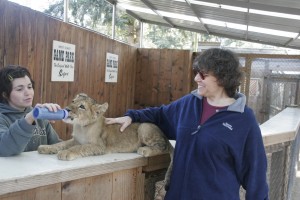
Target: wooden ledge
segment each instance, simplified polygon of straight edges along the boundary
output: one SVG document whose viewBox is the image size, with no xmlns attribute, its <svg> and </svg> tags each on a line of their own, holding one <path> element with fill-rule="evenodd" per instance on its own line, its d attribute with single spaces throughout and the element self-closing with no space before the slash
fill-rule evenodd
<svg viewBox="0 0 300 200">
<path fill-rule="evenodd" d="M 62 182 L 109 173 L 122 170 L 145 166 L 148 162 L 147 159 L 135 153 L 128 153 L 110 154 L 99 156 L 95 156 L 77 159 L 73 161 L 62 161 L 57 159 L 56 155 L 42 155 L 35 152 L 25 152 L 17 156 L 11 157 L 0 157 L 0 186 L 0 195 L 13 192 L 30 189 L 38 187 Z"/>
<path fill-rule="evenodd" d="M 260 126 L 263 138 L 264 144 L 266 146 L 282 143 L 294 140 L 296 135 L 299 131 L 300 123 L 300 108 L 290 108 L 288 107 L 281 112 L 264 123 Z"/>
</svg>

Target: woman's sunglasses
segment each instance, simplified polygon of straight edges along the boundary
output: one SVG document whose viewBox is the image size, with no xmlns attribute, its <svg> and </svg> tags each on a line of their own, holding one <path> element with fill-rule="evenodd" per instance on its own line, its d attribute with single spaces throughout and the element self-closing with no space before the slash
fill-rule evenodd
<svg viewBox="0 0 300 200">
<path fill-rule="evenodd" d="M 195 69 L 193 70 L 195 77 L 198 73 L 200 77 L 202 80 L 206 80 L 204 79 L 210 74 L 204 73 Z"/>
</svg>

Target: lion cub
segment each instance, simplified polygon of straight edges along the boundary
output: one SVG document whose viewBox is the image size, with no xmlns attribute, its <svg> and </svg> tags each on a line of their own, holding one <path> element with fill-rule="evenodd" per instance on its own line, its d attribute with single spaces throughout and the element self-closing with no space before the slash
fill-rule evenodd
<svg viewBox="0 0 300 200">
<path fill-rule="evenodd" d="M 170 175 L 172 169 L 173 147 L 158 127 L 153 124 L 147 123 L 133 123 L 125 129 L 123 133 L 120 132 L 120 124 L 115 124 L 109 125 L 105 123 L 105 119 L 104 114 L 108 108 L 108 103 L 99 104 L 93 99 L 89 97 L 85 94 L 81 93 L 76 96 L 71 103 L 66 108 L 68 111 L 68 118 L 63 121 L 73 125 L 72 139 L 51 145 L 39 145 L 38 152 L 42 154 L 57 154 L 59 160 L 73 160 L 77 158 L 112 153 L 136 152 L 141 155 L 147 157 L 169 152 L 171 159 L 171 163 L 166 174 L 165 179 L 166 187 L 168 187 Z"/>
<path fill-rule="evenodd" d="M 73 160 L 80 157 L 108 154 L 109 153 L 136 152 L 141 155 L 147 157 L 164 153 L 173 153 L 173 148 L 169 141 L 158 127 L 153 124 L 147 123 L 133 123 L 125 129 L 122 134 L 119 130 L 121 125 L 117 124 L 109 125 L 105 123 L 105 119 L 104 114 L 108 108 L 108 103 L 99 104 L 93 99 L 89 97 L 85 94 L 81 93 L 76 96 L 71 103 L 66 108 L 68 111 L 68 118 L 63 121 L 73 125 L 72 139 L 51 145 L 40 145 L 37 151 L 42 154 L 57 154 L 59 160 Z"/>
</svg>

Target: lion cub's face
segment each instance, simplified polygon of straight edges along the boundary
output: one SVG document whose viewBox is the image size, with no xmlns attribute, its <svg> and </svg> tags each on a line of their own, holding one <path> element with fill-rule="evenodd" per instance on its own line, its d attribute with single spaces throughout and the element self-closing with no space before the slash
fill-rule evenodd
<svg viewBox="0 0 300 200">
<path fill-rule="evenodd" d="M 86 126 L 93 123 L 101 116 L 105 113 L 108 107 L 107 103 L 102 104 L 97 104 L 97 102 L 93 99 L 89 97 L 85 94 L 83 93 L 79 93 L 66 108 L 68 111 L 68 118 L 63 120 L 64 122 L 72 124 L 77 124 L 81 126 Z"/>
</svg>

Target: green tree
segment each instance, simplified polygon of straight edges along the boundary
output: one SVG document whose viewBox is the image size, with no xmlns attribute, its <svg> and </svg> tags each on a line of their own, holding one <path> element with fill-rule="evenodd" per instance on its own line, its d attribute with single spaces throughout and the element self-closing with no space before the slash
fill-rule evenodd
<svg viewBox="0 0 300 200">
<path fill-rule="evenodd" d="M 51 2 L 53 3 L 49 5 L 49 8 L 43 11 L 45 13 L 58 18 L 61 19 L 63 19 L 64 11 L 64 2 L 63 0 L 59 0 L 57 1 Z"/>
<path fill-rule="evenodd" d="M 69 17 L 68 21 L 107 35 L 111 35 L 112 27 L 112 5 L 103 0 L 69 0 Z M 150 24 L 146 24 L 144 31 L 145 32 L 143 40 L 144 40 L 145 47 L 160 48 L 188 49 L 192 49 L 195 44 L 194 39 L 195 33 L 188 31 L 166 27 Z M 123 10 L 117 8 L 116 16 L 115 31 L 116 39 L 127 42 L 132 45 L 137 45 L 139 41 L 140 28 L 138 20 L 129 15 Z M 64 4 L 63 0 L 57 0 L 50 5 L 48 9 L 44 11 L 46 13 L 52 16 L 62 19 L 64 14 Z"/>
<path fill-rule="evenodd" d="M 138 20 L 129 15 L 124 11 L 120 9 L 117 9 L 116 20 L 115 33 L 116 31 L 116 38 L 120 40 L 124 41 L 131 45 L 136 46 L 139 44 L 139 38 L 140 28 Z"/>
<path fill-rule="evenodd" d="M 147 24 L 147 26 L 145 26 L 144 39 L 145 47 L 160 48 L 182 49 L 192 49 L 194 45 L 194 39 L 195 33 L 188 31 L 161 26 L 151 24 Z"/>
<path fill-rule="evenodd" d="M 68 21 L 79 25 L 83 27 L 89 28 L 102 33 L 107 34 L 111 34 L 112 14 L 112 5 L 108 3 L 104 0 L 69 0 L 69 11 Z M 43 11 L 50 15 L 58 18 L 63 19 L 64 11 L 64 0 L 58 0 L 52 3 L 47 10 Z"/>
</svg>

